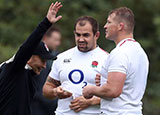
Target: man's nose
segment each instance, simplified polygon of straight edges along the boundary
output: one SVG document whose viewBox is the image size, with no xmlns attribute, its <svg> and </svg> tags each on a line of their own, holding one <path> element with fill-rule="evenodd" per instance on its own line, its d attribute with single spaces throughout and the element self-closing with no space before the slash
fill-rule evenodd
<svg viewBox="0 0 160 115">
<path fill-rule="evenodd" d="M 104 29 L 107 29 L 107 22 L 104 26 Z"/>
<path fill-rule="evenodd" d="M 84 40 L 83 36 L 80 36 L 79 39 L 80 42 L 83 42 Z"/>
</svg>

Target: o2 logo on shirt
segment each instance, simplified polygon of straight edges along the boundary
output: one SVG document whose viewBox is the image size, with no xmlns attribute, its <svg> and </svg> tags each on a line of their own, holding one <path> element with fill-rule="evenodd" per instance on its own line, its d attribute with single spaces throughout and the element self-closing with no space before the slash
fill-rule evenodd
<svg viewBox="0 0 160 115">
<path fill-rule="evenodd" d="M 74 84 L 78 84 L 82 83 L 82 82 L 84 79 L 84 75 L 82 71 L 78 69 L 75 69 L 71 71 L 68 76 L 70 81 Z M 76 76 L 72 74 L 80 74 L 78 76 L 80 77 L 78 78 L 80 79 L 76 80 L 72 77 Z M 84 84 L 82 88 L 85 88 L 83 87 L 87 86 L 87 82 L 83 81 L 85 82 L 83 82 Z"/>
</svg>

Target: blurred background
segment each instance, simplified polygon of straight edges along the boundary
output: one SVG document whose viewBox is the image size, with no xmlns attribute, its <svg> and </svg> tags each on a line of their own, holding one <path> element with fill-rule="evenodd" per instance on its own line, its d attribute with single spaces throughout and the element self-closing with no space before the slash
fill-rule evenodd
<svg viewBox="0 0 160 115">
<path fill-rule="evenodd" d="M 150 62 L 150 69 L 148 79 L 147 89 L 144 96 L 143 101 L 143 115 L 160 115 L 160 55 L 160 10 L 159 3 L 160 5 L 160 0 L 59 0 L 63 5 L 58 14 L 64 17 L 54 26 L 58 26 L 61 30 L 63 38 L 62 40 L 62 44 L 59 49 L 61 52 L 71 47 L 75 46 L 73 31 L 74 23 L 76 19 L 80 16 L 85 15 L 93 16 L 99 22 L 100 26 L 100 30 L 101 34 L 98 43 L 100 47 L 109 52 L 116 46 L 112 41 L 105 40 L 103 27 L 107 20 L 108 13 L 111 9 L 123 6 L 127 6 L 134 11 L 136 23 L 134 35 L 136 40 L 141 43 L 142 46 L 145 50 L 148 55 Z M 18 48 L 30 34 L 41 20 L 45 17 L 49 6 L 51 2 L 55 2 L 55 0 L 51 1 L 52 0 L 0 0 L 0 63 L 8 59 L 16 52 Z"/>
</svg>

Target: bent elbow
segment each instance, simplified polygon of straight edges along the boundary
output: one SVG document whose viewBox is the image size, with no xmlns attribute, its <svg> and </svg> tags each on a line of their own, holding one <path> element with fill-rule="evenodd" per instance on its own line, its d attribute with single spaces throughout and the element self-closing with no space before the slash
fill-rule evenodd
<svg viewBox="0 0 160 115">
<path fill-rule="evenodd" d="M 116 90 L 112 92 L 112 98 L 116 98 L 120 96 L 122 92 L 122 90 L 118 90 L 117 92 Z"/>
</svg>

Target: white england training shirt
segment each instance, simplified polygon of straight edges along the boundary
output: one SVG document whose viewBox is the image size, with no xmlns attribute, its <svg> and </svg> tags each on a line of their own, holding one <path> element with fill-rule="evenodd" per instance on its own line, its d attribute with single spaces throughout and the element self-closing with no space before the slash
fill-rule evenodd
<svg viewBox="0 0 160 115">
<path fill-rule="evenodd" d="M 102 66 L 104 62 L 104 60 L 106 60 L 108 56 L 108 53 L 104 51 L 100 48 L 98 47 L 91 51 L 87 52 L 80 52 L 77 47 L 74 47 L 58 55 L 58 56 L 57 60 L 55 60 L 52 66 L 52 69 L 49 75 L 51 77 L 61 82 L 62 87 L 67 90 L 73 93 L 73 96 L 65 99 L 59 99 L 58 102 L 58 106 L 56 110 L 57 115 L 84 115 L 88 114 L 93 115 L 98 115 L 100 112 L 100 108 L 98 105 L 92 106 L 89 107 L 77 113 L 76 113 L 72 110 L 69 107 L 70 103 L 73 99 L 74 98 L 81 96 L 82 96 L 82 89 L 87 85 L 95 85 L 95 78 L 97 73 L 100 72 Z"/>
<path fill-rule="evenodd" d="M 107 73 L 110 72 L 120 72 L 126 74 L 126 79 L 124 85 L 123 90 L 120 96 L 116 98 L 108 99 L 102 99 L 101 102 L 101 110 L 104 114 L 105 115 L 142 115 L 142 104 L 141 100 L 144 94 L 146 86 L 147 80 L 148 70 L 149 66 L 149 62 L 146 54 L 138 42 L 131 38 L 127 38 L 118 43 L 115 49 L 111 51 L 111 52 L 103 67 L 102 68 L 101 72 L 103 76 L 103 77 L 107 77 Z"/>
</svg>

